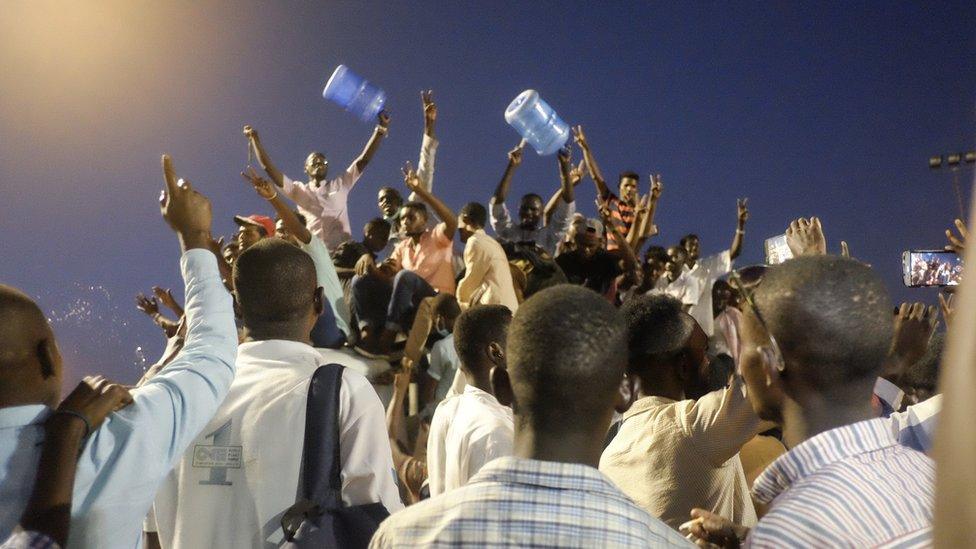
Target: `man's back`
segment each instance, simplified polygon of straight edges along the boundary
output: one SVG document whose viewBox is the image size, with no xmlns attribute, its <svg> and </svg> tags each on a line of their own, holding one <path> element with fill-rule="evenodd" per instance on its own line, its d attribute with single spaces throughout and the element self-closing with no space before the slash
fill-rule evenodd
<svg viewBox="0 0 976 549">
<path fill-rule="evenodd" d="M 488 462 L 498 457 L 511 456 L 513 448 L 514 424 L 511 409 L 503 406 L 491 395 L 468 384 L 461 395 L 448 398 L 439 405 L 433 416 L 428 441 L 428 465 L 431 495 L 436 495 L 462 486 Z"/>
<path fill-rule="evenodd" d="M 873 547 L 888 543 L 898 547 L 930 546 L 934 486 L 934 462 L 922 453 L 899 444 L 895 439 L 885 419 L 874 419 L 830 430 L 808 439 L 770 465 L 756 481 L 753 490 L 758 502 L 771 504 L 770 510 L 750 533 L 749 542 L 752 547 L 811 546 L 833 547 Z"/>
<path fill-rule="evenodd" d="M 498 459 L 487 465 L 465 486 L 410 507 L 392 516 L 382 524 L 371 544 L 374 548 L 431 546 L 512 547 L 688 547 L 689 543 L 676 532 L 650 517 L 625 496 L 594 468 L 584 465 L 507 457 Z"/>
<path fill-rule="evenodd" d="M 504 250 L 498 241 L 479 230 L 469 237 L 464 249 L 464 260 L 467 273 L 458 286 L 458 300 L 468 306 L 479 304 L 499 304 L 504 305 L 514 312 L 518 309 L 518 302 L 511 274 L 511 268 Z"/>
<path fill-rule="evenodd" d="M 178 464 L 157 497 L 155 510 L 160 540 L 164 547 L 262 547 L 281 540 L 280 514 L 294 503 L 298 487 L 309 381 L 317 366 L 329 363 L 343 364 L 355 360 L 342 353 L 314 349 L 302 343 L 280 340 L 242 343 L 238 358 L 238 374 L 223 405 Z M 392 512 L 402 507 L 394 480 L 392 460 L 384 426 L 382 405 L 365 377 L 345 368 L 343 372 L 339 411 L 343 502 L 350 505 L 381 501 Z"/>
</svg>

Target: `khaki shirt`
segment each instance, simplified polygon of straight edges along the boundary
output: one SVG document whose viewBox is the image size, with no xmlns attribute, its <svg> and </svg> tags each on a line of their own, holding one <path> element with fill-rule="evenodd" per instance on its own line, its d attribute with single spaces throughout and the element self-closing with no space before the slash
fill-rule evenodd
<svg viewBox="0 0 976 549">
<path fill-rule="evenodd" d="M 603 453 L 599 468 L 625 493 L 649 513 L 675 528 L 690 519 L 689 511 L 694 507 L 704 508 L 745 526 L 754 526 L 757 520 L 738 451 L 764 427 L 745 396 L 742 380 L 736 379 L 728 388 L 709 393 L 697 400 L 674 400 L 653 396 L 640 399 L 625 414 L 619 432 Z"/>
</svg>

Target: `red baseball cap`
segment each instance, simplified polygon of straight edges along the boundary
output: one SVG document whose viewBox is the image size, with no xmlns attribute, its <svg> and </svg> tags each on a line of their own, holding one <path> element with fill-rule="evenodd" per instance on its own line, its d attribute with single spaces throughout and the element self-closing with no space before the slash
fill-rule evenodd
<svg viewBox="0 0 976 549">
<path fill-rule="evenodd" d="M 239 225 L 250 225 L 259 227 L 265 229 L 266 236 L 271 237 L 275 236 L 275 222 L 270 217 L 261 215 L 253 214 L 254 215 L 244 216 L 236 215 L 233 220 Z"/>
</svg>

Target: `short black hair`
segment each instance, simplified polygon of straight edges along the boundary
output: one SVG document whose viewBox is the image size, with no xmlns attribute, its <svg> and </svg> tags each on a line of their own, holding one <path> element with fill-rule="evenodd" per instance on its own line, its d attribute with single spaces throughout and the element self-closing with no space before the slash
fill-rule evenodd
<svg viewBox="0 0 976 549">
<path fill-rule="evenodd" d="M 871 268 L 852 259 L 835 256 L 803 256 L 768 269 L 755 292 L 756 307 L 779 346 L 787 366 L 786 375 L 799 375 L 812 391 L 827 394 L 853 383 L 870 383 L 877 377 L 887 356 L 893 335 L 892 303 L 883 282 Z"/>
<path fill-rule="evenodd" d="M 627 324 L 628 369 L 632 373 L 647 374 L 641 370 L 649 360 L 653 362 L 669 361 L 685 350 L 695 327 L 695 319 L 684 311 L 680 301 L 669 295 L 641 295 L 628 300 L 621 308 L 621 313 Z"/>
<path fill-rule="evenodd" d="M 398 198 L 402 204 L 403 200 L 401 193 L 394 187 L 384 186 L 379 190 L 378 194 L 388 193 L 393 195 Z"/>
<path fill-rule="evenodd" d="M 462 313 L 458 302 L 454 295 L 447 293 L 443 293 L 437 295 L 434 299 L 432 311 L 435 316 L 442 316 L 449 319 L 456 320 Z"/>
<path fill-rule="evenodd" d="M 469 309 L 459 316 L 454 326 L 454 345 L 463 370 L 476 371 L 484 367 L 487 361 L 486 350 L 489 344 L 496 342 L 505 348 L 507 331 L 512 318 L 512 313 L 508 308 L 502 305 L 481 305 Z"/>
<path fill-rule="evenodd" d="M 415 201 L 410 201 L 401 205 L 401 209 L 407 208 L 414 209 L 422 213 L 424 216 L 429 218 L 428 210 L 426 206 L 423 202 Z"/>
<path fill-rule="evenodd" d="M 306 317 L 315 305 L 313 300 L 317 282 L 315 266 L 310 256 L 300 249 L 280 239 L 264 239 L 251 246 L 240 255 L 234 265 L 233 272 L 234 285 L 242 317 L 245 325 L 287 324 L 299 321 Z"/>
<path fill-rule="evenodd" d="M 637 180 L 639 183 L 640 175 L 634 171 L 624 171 L 619 174 L 618 181 L 618 185 L 623 182 L 624 179 L 631 178 Z"/>
<path fill-rule="evenodd" d="M 575 432 L 597 426 L 594 422 L 612 409 L 618 389 L 623 379 L 627 357 L 626 327 L 623 318 L 611 304 L 598 294 L 581 286 L 563 284 L 540 291 L 521 304 L 513 319 L 508 338 L 508 367 L 515 397 L 516 421 L 550 433 Z"/>
<path fill-rule="evenodd" d="M 651 259 L 655 259 L 663 263 L 666 263 L 668 259 L 667 252 L 665 248 L 660 246 L 650 246 L 645 253 L 645 263 L 649 262 Z"/>
<path fill-rule="evenodd" d="M 520 200 L 520 204 L 524 204 L 529 201 L 538 201 L 544 204 L 543 198 L 539 195 L 535 193 L 527 193 L 522 196 Z"/>
<path fill-rule="evenodd" d="M 292 210 L 295 215 L 298 219 L 299 221 L 302 225 L 307 227 L 307 221 L 306 217 L 297 210 Z M 280 221 L 282 218 L 280 215 L 276 217 L 276 221 Z"/>
<path fill-rule="evenodd" d="M 679 244 L 681 247 L 685 247 L 685 246 L 691 239 L 700 240 L 698 235 L 693 233 L 689 233 L 680 239 Z"/>
<path fill-rule="evenodd" d="M 369 232 L 371 227 L 376 227 L 385 228 L 388 234 L 391 229 L 390 225 L 387 221 L 380 217 L 377 217 L 370 220 L 365 224 L 363 229 L 364 235 Z"/>
<path fill-rule="evenodd" d="M 486 226 L 488 216 L 486 208 L 480 202 L 468 202 L 460 211 L 460 216 L 465 217 L 478 226 L 482 228 Z"/>
</svg>

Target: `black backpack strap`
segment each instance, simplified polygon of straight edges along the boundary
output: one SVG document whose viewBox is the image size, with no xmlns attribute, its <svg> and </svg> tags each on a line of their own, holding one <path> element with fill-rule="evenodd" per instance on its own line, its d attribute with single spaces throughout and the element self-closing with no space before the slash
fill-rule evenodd
<svg viewBox="0 0 976 549">
<path fill-rule="evenodd" d="M 343 366 L 334 363 L 320 366 L 314 373 L 310 382 L 306 410 L 305 430 L 297 501 L 282 518 L 282 525 L 286 538 L 291 540 L 303 520 L 341 507 L 341 476 L 339 409 L 339 396 Z"/>
</svg>

